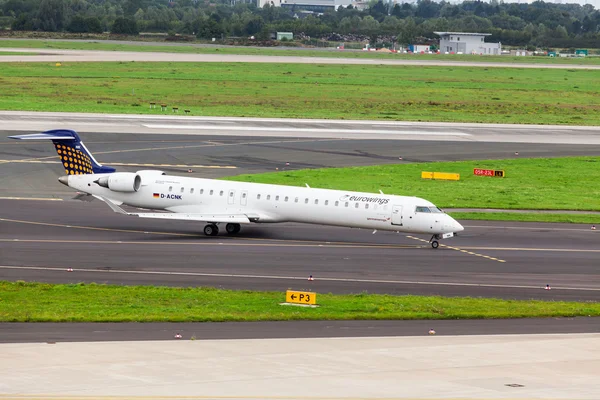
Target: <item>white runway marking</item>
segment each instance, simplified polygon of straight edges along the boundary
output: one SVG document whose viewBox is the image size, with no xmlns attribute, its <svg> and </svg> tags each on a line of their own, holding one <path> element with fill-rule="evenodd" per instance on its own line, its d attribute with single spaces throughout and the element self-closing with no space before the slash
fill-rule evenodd
<svg viewBox="0 0 600 400">
<path fill-rule="evenodd" d="M 37 270 L 57 272 L 65 272 L 68 268 L 73 268 L 73 273 L 80 272 L 105 274 L 109 273 L 120 274 L 153 275 L 197 276 L 198 277 L 218 277 L 240 279 L 262 279 L 285 280 L 299 280 L 306 281 L 307 277 L 270 275 L 234 274 L 202 273 L 169 271 L 149 271 L 117 270 L 113 269 L 109 270 L 103 270 L 84 268 L 75 268 L 66 266 L 62 267 L 9 266 L 0 266 L 0 269 L 33 270 Z M 342 278 L 323 277 L 314 279 L 320 281 L 339 282 L 400 284 L 421 285 L 451 286 L 474 287 L 510 288 L 543 290 L 544 286 L 520 285 L 510 285 L 494 284 L 472 283 L 450 282 L 424 281 L 391 280 Z M 600 288 L 570 287 L 553 286 L 552 290 L 598 291 L 600 291 Z"/>
<path fill-rule="evenodd" d="M 223 125 L 191 125 L 169 124 L 141 124 L 145 127 L 155 129 L 161 129 L 200 130 L 250 131 L 257 132 L 263 132 L 267 131 L 274 132 L 304 132 L 313 133 L 317 132 L 324 133 L 335 133 L 362 134 L 366 133 L 396 135 L 404 135 L 445 136 L 473 136 L 466 133 L 455 131 L 437 131 L 415 130 L 399 130 L 395 131 L 391 130 L 373 129 L 343 129 L 335 128 L 331 129 L 315 128 L 276 127 L 259 127 Z M 206 134 L 199 131 L 198 134 Z M 163 133 L 171 133 L 169 132 L 160 132 Z"/>
</svg>

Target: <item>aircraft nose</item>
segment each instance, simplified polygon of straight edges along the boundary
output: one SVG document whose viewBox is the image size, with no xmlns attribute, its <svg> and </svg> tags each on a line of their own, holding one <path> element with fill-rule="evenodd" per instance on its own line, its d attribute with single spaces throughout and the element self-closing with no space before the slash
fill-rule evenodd
<svg viewBox="0 0 600 400">
<path fill-rule="evenodd" d="M 68 180 L 69 176 L 62 176 L 58 178 L 58 181 L 63 184 L 67 186 L 69 186 L 68 184 Z"/>
<path fill-rule="evenodd" d="M 455 233 L 458 232 L 460 232 L 464 230 L 464 227 L 459 223 L 455 220 L 454 221 L 454 227 L 453 229 Z"/>
</svg>

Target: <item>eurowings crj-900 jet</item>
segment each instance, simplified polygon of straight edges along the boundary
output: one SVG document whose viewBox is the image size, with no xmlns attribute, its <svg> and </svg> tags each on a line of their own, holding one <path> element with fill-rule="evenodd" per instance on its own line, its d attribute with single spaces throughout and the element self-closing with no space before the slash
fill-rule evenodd
<svg viewBox="0 0 600 400">
<path fill-rule="evenodd" d="M 33 134 L 10 136 L 14 139 L 31 140 L 47 139 L 52 141 L 67 175 L 58 178 L 62 184 L 100 199 L 117 213 L 145 218 L 206 222 L 203 231 L 208 236 L 216 236 L 219 232 L 219 225 L 225 225 L 226 233 L 234 235 L 240 232 L 241 224 L 252 224 L 293 222 L 431 235 L 430 243 L 433 248 L 438 248 L 440 239 L 450 238 L 464 229 L 460 224 L 429 201 L 416 197 L 401 196 L 322 189 L 306 187 L 298 187 L 173 176 L 158 170 L 142 170 L 135 172 L 115 172 L 114 168 L 99 164 L 82 142 L 76 131 L 59 129 Z M 124 205 L 161 212 L 128 213 L 118 206 Z"/>
</svg>

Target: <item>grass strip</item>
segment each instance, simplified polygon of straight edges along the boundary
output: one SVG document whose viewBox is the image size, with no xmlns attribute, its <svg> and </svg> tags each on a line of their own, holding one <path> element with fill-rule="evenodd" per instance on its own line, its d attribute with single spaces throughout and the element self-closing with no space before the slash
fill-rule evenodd
<svg viewBox="0 0 600 400">
<path fill-rule="evenodd" d="M 22 55 L 38 55 L 38 53 L 32 52 L 27 52 L 9 51 L 0 51 L 0 56 Z"/>
<path fill-rule="evenodd" d="M 415 196 L 424 198 L 443 208 L 486 208 L 544 210 L 569 210 L 600 211 L 600 156 L 578 157 L 527 159 L 522 158 L 516 159 L 398 164 L 362 167 L 314 169 L 234 176 L 226 178 L 231 180 L 297 186 L 304 186 L 306 182 L 312 187 L 377 193 L 380 189 L 387 194 Z M 446 181 L 421 179 L 421 171 L 430 171 L 460 173 L 460 181 Z M 507 177 L 501 178 L 476 176 L 472 173 L 474 168 L 504 170 Z"/>
<path fill-rule="evenodd" d="M 480 298 L 449 298 L 434 296 L 399 296 L 366 294 L 346 295 L 318 294 L 317 300 L 320 307 L 315 309 L 278 305 L 285 300 L 285 292 L 232 291 L 210 288 L 180 288 L 145 286 L 120 286 L 89 284 L 55 284 L 0 281 L 0 322 L 193 322 L 305 320 L 412 319 L 459 319 L 600 316 L 600 303 L 507 300 Z"/>
<path fill-rule="evenodd" d="M 296 49 L 292 48 L 282 49 L 251 47 L 219 46 L 204 46 L 200 43 L 183 45 L 170 45 L 159 42 L 142 42 L 138 44 L 106 42 L 101 40 L 88 41 L 28 40 L 0 40 L 0 47 L 11 48 L 34 48 L 43 49 L 121 51 L 146 52 L 190 53 L 201 54 L 226 54 L 249 55 L 318 57 L 341 58 L 392 59 L 430 60 L 454 62 L 461 61 L 465 62 L 539 64 L 562 65 L 600 65 L 600 57 L 575 57 L 571 58 L 559 57 L 535 57 L 462 55 L 406 54 L 390 53 L 371 51 L 355 51 L 330 49 Z"/>
<path fill-rule="evenodd" d="M 458 220 L 478 220 L 501 221 L 537 222 L 558 223 L 594 224 L 600 226 L 600 214 L 566 214 L 532 213 L 489 212 L 450 212 L 449 215 Z"/>
<path fill-rule="evenodd" d="M 5 110 L 152 114 L 157 115 L 173 114 L 171 108 L 178 107 L 181 115 L 186 108 L 192 115 L 221 116 L 432 121 L 498 123 L 600 125 L 600 105 L 597 94 L 600 90 L 598 71 L 566 69 L 522 69 L 508 68 L 353 65 L 221 63 L 148 63 L 128 62 L 84 63 L 71 63 L 2 63 L 0 109 Z M 166 112 L 149 106 L 151 102 L 167 104 Z"/>
</svg>

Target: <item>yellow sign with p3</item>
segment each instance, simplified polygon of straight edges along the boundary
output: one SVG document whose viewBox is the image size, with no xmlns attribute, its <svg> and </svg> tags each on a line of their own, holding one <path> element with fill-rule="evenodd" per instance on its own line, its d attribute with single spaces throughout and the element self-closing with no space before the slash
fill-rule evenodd
<svg viewBox="0 0 600 400">
<path fill-rule="evenodd" d="M 291 303 L 303 304 L 307 304 L 316 305 L 316 293 L 312 292 L 307 292 L 295 291 L 287 290 L 286 293 L 286 302 Z"/>
</svg>

